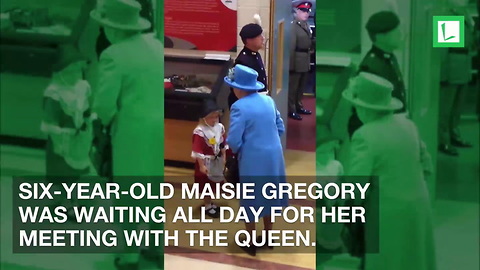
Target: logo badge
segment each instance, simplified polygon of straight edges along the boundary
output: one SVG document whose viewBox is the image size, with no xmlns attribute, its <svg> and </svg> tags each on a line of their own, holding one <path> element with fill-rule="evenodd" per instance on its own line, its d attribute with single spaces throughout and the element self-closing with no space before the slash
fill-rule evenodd
<svg viewBox="0 0 480 270">
<path fill-rule="evenodd" d="M 433 47 L 464 47 L 464 31 L 465 21 L 464 16 L 433 16 Z"/>
</svg>

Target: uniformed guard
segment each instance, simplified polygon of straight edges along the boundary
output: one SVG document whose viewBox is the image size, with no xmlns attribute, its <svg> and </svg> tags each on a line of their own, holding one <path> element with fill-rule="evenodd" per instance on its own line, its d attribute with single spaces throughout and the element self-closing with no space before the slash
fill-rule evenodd
<svg viewBox="0 0 480 270">
<path fill-rule="evenodd" d="M 266 92 L 268 88 L 267 87 L 267 78 L 265 69 L 263 61 L 259 51 L 264 47 L 265 39 L 263 35 L 263 30 L 261 26 L 261 21 L 260 17 L 257 13 L 254 17 L 255 22 L 243 26 L 239 34 L 244 44 L 244 47 L 237 57 L 234 64 L 239 64 L 244 65 L 253 69 L 258 72 L 258 76 L 257 80 L 265 85 L 265 88 L 258 92 Z M 231 88 L 231 92 L 228 98 L 229 108 L 231 107 L 234 102 L 238 100 Z"/>
<path fill-rule="evenodd" d="M 456 148 L 471 148 L 472 144 L 464 140 L 460 134 L 459 126 L 462 112 L 468 91 L 468 85 L 472 79 L 472 62 L 477 46 L 474 36 L 474 20 L 468 11 L 468 0 L 450 0 L 447 4 L 447 8 L 442 14 L 449 16 L 462 16 L 465 18 L 464 23 L 464 47 L 460 48 L 441 48 L 441 85 L 439 93 L 439 131 L 438 135 L 439 151 L 450 156 L 458 156 L 459 154 Z"/>
<path fill-rule="evenodd" d="M 389 81 L 394 85 L 392 96 L 400 100 L 405 106 L 395 113 L 405 113 L 407 105 L 406 100 L 406 92 L 403 77 L 396 58 L 393 52 L 398 49 L 402 41 L 402 34 L 400 28 L 400 21 L 398 16 L 394 13 L 390 11 L 382 11 L 374 14 L 369 18 L 366 25 L 366 29 L 370 38 L 373 43 L 372 47 L 362 60 L 359 68 L 359 72 L 367 72 L 372 73 L 384 78 Z M 353 114 L 350 119 L 348 129 L 350 138 L 356 130 L 362 126 L 362 123 L 359 119 L 354 108 Z"/>
<path fill-rule="evenodd" d="M 312 3 L 308 1 L 304 1 L 293 5 L 294 18 L 292 25 L 290 52 L 290 63 L 289 86 L 289 96 L 288 100 L 289 108 L 289 117 L 296 120 L 302 120 L 301 114 L 308 115 L 312 113 L 311 111 L 307 110 L 303 107 L 302 100 L 303 94 L 308 80 L 308 76 L 310 69 L 310 56 L 313 51 L 313 47 L 312 32 L 307 21 L 311 11 Z"/>
</svg>

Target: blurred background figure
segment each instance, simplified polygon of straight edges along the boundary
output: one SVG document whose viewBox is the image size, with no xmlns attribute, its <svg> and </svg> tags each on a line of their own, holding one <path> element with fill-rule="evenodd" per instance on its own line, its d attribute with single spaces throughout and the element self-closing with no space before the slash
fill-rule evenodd
<svg viewBox="0 0 480 270">
<path fill-rule="evenodd" d="M 472 16 L 468 12 L 468 0 L 448 0 L 448 7 L 445 15 L 456 16 L 465 16 L 464 38 L 465 46 L 462 48 L 446 48 L 442 50 L 441 77 L 441 85 L 439 97 L 439 151 L 450 156 L 458 156 L 458 150 L 454 147 L 468 148 L 472 147 L 472 144 L 464 140 L 461 135 L 459 129 L 460 120 L 465 104 L 468 86 L 472 79 L 472 61 L 473 57 L 477 52 L 477 46 L 475 38 L 474 23 Z"/>
</svg>

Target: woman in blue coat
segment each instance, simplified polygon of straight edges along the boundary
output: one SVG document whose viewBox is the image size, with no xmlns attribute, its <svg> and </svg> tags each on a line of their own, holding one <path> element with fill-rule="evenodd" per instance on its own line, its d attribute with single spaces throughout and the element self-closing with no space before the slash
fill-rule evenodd
<svg viewBox="0 0 480 270">
<path fill-rule="evenodd" d="M 374 181 L 368 190 L 374 189 L 379 191 L 371 194 L 365 202 L 366 214 L 365 232 L 363 246 L 366 251 L 363 260 L 361 269 L 368 270 L 436 270 L 435 244 L 431 202 L 426 179 L 432 172 L 431 158 L 414 122 L 402 115 L 393 113 L 403 107 L 403 103 L 392 96 L 393 86 L 390 82 L 379 76 L 370 73 L 362 72 L 352 80 L 351 84 L 342 94 L 345 99 L 353 104 L 363 125 L 353 133 L 349 163 L 346 175 L 353 176 L 377 176 L 378 182 Z M 377 213 L 378 223 L 368 222 L 374 218 L 372 214 L 374 209 Z M 378 247 L 378 252 L 370 252 L 377 249 Z"/>
<path fill-rule="evenodd" d="M 264 85 L 257 81 L 258 72 L 243 65 L 236 65 L 230 74 L 225 78 L 225 82 L 232 87 L 234 92 L 238 99 L 231 107 L 229 132 L 227 138 L 227 142 L 231 150 L 238 155 L 240 183 L 254 183 L 255 199 L 241 199 L 240 205 L 247 210 L 249 220 L 246 224 L 246 229 L 251 235 L 255 229 L 255 222 L 253 213 L 249 211 L 250 207 L 257 209 L 264 207 L 260 215 L 263 219 L 265 231 L 271 230 L 273 225 L 270 219 L 271 207 L 286 207 L 289 199 L 266 199 L 262 194 L 262 189 L 265 184 L 272 183 L 276 185 L 286 182 L 285 177 L 285 165 L 280 136 L 285 132 L 285 126 L 273 99 L 266 95 L 260 94 L 256 91 L 263 89 Z M 249 254 L 255 256 L 256 248 L 253 244 L 243 249 Z M 262 243 L 262 239 L 257 243 Z"/>
</svg>

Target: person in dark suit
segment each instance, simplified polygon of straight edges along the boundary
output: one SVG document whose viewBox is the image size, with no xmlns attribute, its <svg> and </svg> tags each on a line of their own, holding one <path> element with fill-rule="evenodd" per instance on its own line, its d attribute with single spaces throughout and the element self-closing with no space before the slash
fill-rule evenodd
<svg viewBox="0 0 480 270">
<path fill-rule="evenodd" d="M 255 70 L 258 74 L 257 80 L 262 83 L 265 87 L 257 92 L 267 92 L 267 77 L 263 61 L 259 51 L 264 47 L 265 39 L 263 35 L 263 30 L 260 24 L 260 18 L 255 14 L 255 23 L 251 23 L 243 26 L 239 34 L 244 44 L 244 47 L 239 54 L 235 60 L 234 65 L 240 64 L 251 68 Z M 229 109 L 238 99 L 233 92 L 232 88 L 230 94 L 228 98 Z"/>
<path fill-rule="evenodd" d="M 372 47 L 365 56 L 360 64 L 358 72 L 370 72 L 387 80 L 394 85 L 392 96 L 401 101 L 405 106 L 401 109 L 394 112 L 396 113 L 405 113 L 407 105 L 405 84 L 399 66 L 397 59 L 393 53 L 399 46 L 402 40 L 402 35 L 400 29 L 400 21 L 398 17 L 395 13 L 388 11 L 382 11 L 372 15 L 367 22 L 366 27 L 370 38 L 373 43 Z M 362 123 L 358 117 L 356 110 L 353 108 L 353 113 L 349 120 L 348 131 L 351 138 L 356 130 L 362 126 Z"/>
</svg>

